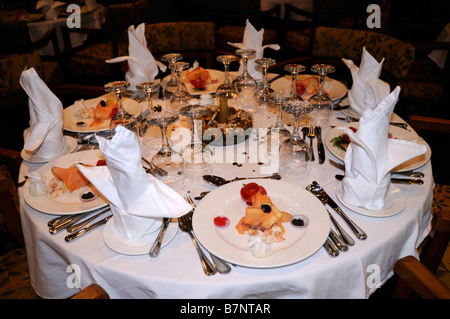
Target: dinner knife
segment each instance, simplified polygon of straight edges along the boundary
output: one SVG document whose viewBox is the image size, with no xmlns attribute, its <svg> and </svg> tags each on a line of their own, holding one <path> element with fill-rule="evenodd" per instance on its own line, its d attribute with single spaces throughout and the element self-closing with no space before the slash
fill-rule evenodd
<svg viewBox="0 0 450 319">
<path fill-rule="evenodd" d="M 401 184 L 416 185 L 420 185 L 424 184 L 423 180 L 419 179 L 415 179 L 399 178 L 392 178 L 391 176 L 391 183 Z M 337 180 L 341 181 L 344 177 L 344 175 L 336 174 L 335 177 Z"/>
<path fill-rule="evenodd" d="M 339 251 L 335 245 L 330 238 L 330 236 L 328 236 L 323 246 L 329 255 L 333 257 L 337 257 L 339 255 Z"/>
<path fill-rule="evenodd" d="M 152 257 L 157 257 L 159 254 L 163 238 L 163 237 L 168 226 L 170 222 L 170 218 L 163 218 L 163 224 L 161 228 L 160 232 L 157 238 L 151 248 L 149 252 L 149 256 Z"/>
<path fill-rule="evenodd" d="M 318 153 L 319 161 L 318 159 L 319 164 L 323 164 L 325 160 L 325 153 L 324 146 L 322 141 L 321 132 L 321 128 L 320 126 L 316 126 L 315 128 L 315 132 L 317 137 L 317 145 Z"/>
<path fill-rule="evenodd" d="M 324 191 L 324 192 L 327 196 L 327 204 L 337 212 L 343 219 L 354 233 L 360 240 L 364 240 L 368 238 L 365 232 L 351 220 L 328 194 Z"/>
<path fill-rule="evenodd" d="M 52 234 L 54 234 L 58 233 L 63 230 L 66 229 L 74 224 L 78 221 L 85 217 L 87 213 L 81 213 L 83 214 L 79 214 L 69 217 L 71 218 L 66 219 L 55 225 L 49 228 L 49 232 Z"/>
<path fill-rule="evenodd" d="M 81 229 L 76 232 L 70 234 L 65 237 L 65 241 L 68 242 L 70 242 L 84 235 L 102 225 L 107 223 L 107 221 L 114 215 L 109 215 L 103 219 L 93 224 L 87 226 Z"/>
<path fill-rule="evenodd" d="M 109 205 L 103 208 L 94 215 L 85 220 L 84 220 L 79 223 L 72 224 L 71 226 L 67 228 L 67 231 L 70 233 L 74 232 L 78 230 L 97 218 L 98 217 L 100 216 L 110 209 Z"/>
</svg>

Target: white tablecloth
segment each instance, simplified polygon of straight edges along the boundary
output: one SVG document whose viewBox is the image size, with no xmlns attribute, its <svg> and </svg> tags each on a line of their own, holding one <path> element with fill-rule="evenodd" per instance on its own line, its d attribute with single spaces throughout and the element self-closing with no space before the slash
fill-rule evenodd
<svg viewBox="0 0 450 319">
<path fill-rule="evenodd" d="M 51 28 L 56 29 L 57 37 L 60 51 L 64 51 L 64 46 L 61 28 L 67 26 L 67 21 L 68 17 L 61 17 L 55 20 L 50 20 L 35 22 L 31 22 L 27 24 L 31 40 L 32 42 L 39 40 Z M 105 9 L 103 5 L 98 5 L 98 9 L 81 15 L 81 27 L 86 28 L 101 28 L 101 26 L 105 21 L 104 11 Z M 87 34 L 77 33 L 71 33 L 70 36 L 72 47 L 77 47 L 82 45 L 87 38 Z M 48 55 L 50 56 L 54 55 L 54 50 L 51 42 L 39 50 L 40 55 Z"/>
<path fill-rule="evenodd" d="M 69 244 L 64 241 L 65 232 L 53 235 L 48 232 L 47 222 L 56 216 L 41 213 L 31 208 L 24 202 L 22 190 L 19 191 L 21 215 L 27 250 L 31 281 L 38 295 L 44 298 L 64 298 L 75 294 L 79 289 L 68 286 L 67 282 L 72 281 L 73 271 L 69 264 L 80 268 L 81 289 L 94 282 L 100 284 L 112 298 L 321 298 L 366 298 L 377 289 L 371 282 L 378 276 L 381 284 L 391 277 L 395 261 L 407 255 L 417 256 L 417 248 L 430 229 L 430 215 L 432 200 L 433 180 L 431 162 L 419 169 L 425 173 L 425 184 L 420 186 L 397 185 L 407 197 L 407 205 L 401 213 L 388 218 L 376 218 L 360 215 L 341 206 L 349 217 L 367 233 L 368 239 L 363 241 L 355 239 L 356 244 L 336 258 L 330 257 L 322 247 L 308 259 L 291 265 L 272 269 L 256 269 L 241 267 L 233 267 L 231 273 L 224 275 L 218 274 L 208 277 L 203 272 L 193 244 L 188 234 L 180 231 L 169 245 L 163 248 L 158 258 L 151 258 L 147 255 L 133 256 L 120 255 L 105 246 L 101 228 Z M 334 179 L 334 175 L 342 172 L 328 164 L 328 159 L 337 159 L 326 149 L 326 161 L 323 165 L 313 162 L 310 175 L 293 183 L 303 188 L 314 180 L 318 181 L 336 202 L 335 189 L 339 182 Z M 261 176 L 257 163 L 246 163 L 241 167 L 229 164 L 214 164 L 212 173 L 228 178 L 239 176 Z M 262 112 L 256 108 L 254 112 L 256 127 L 264 127 L 275 122 L 275 114 Z M 147 137 L 144 155 L 149 156 L 159 148 L 160 136 L 156 129 Z M 186 191 L 193 197 L 203 191 L 215 189 L 204 181 L 190 181 Z M 40 167 L 40 165 L 24 162 L 21 169 L 21 177 Z M 339 223 L 355 238 L 343 220 L 332 212 Z M 244 144 L 237 146 L 237 152 L 244 151 Z M 342 121 L 334 119 L 332 125 L 340 125 Z M 285 115 L 286 122 L 291 120 L 290 115 Z M 324 137 L 329 128 L 323 130 Z M 334 116 L 342 116 L 340 111 Z M 248 141 L 255 142 L 251 136 Z"/>
</svg>

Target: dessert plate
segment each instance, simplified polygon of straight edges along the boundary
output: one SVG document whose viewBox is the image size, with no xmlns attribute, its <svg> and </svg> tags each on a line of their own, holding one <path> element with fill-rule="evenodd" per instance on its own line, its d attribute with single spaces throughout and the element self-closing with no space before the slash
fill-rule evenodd
<svg viewBox="0 0 450 319">
<path fill-rule="evenodd" d="M 57 215 L 68 215 L 92 211 L 105 206 L 109 203 L 104 197 L 100 196 L 93 200 L 88 202 L 84 202 L 79 199 L 84 192 L 96 190 L 91 186 L 85 186 L 71 193 L 67 192 L 54 198 L 48 194 L 44 196 L 34 196 L 30 194 L 30 181 L 23 186 L 23 193 L 25 201 L 29 206 L 40 212 Z M 76 163 L 80 163 L 89 164 L 95 166 L 98 160 L 104 159 L 100 150 L 90 150 L 86 151 L 77 152 L 60 157 L 47 163 L 36 170 L 35 172 L 40 174 L 44 177 L 47 184 L 52 180 L 54 176 L 50 169 L 55 166 L 67 168 Z"/>
<path fill-rule="evenodd" d="M 193 228 L 197 238 L 206 249 L 215 255 L 231 263 L 252 268 L 272 268 L 286 266 L 308 258 L 320 249 L 328 236 L 330 225 L 330 220 L 324 205 L 312 194 L 304 189 L 287 182 L 272 180 L 257 179 L 252 181 L 264 187 L 275 205 L 281 210 L 294 215 L 304 215 L 310 220 L 307 228 L 297 228 L 289 222 L 283 223 L 285 241 L 271 243 L 273 254 L 264 258 L 255 257 L 248 249 L 249 237 L 247 233 L 242 235 L 234 228 L 245 214 L 245 210 L 247 206 L 240 196 L 240 190 L 247 181 L 228 183 L 214 190 L 204 197 L 197 205 L 193 218 Z M 223 216 L 228 217 L 230 224 L 224 228 L 215 226 L 214 217 Z"/>
<path fill-rule="evenodd" d="M 148 254 L 160 230 L 159 228 L 154 232 L 144 235 L 143 237 L 136 241 L 128 239 L 125 235 L 117 230 L 114 224 L 114 218 L 111 218 L 103 229 L 103 238 L 106 245 L 111 249 L 118 253 L 126 255 L 139 255 Z M 171 220 L 167 228 L 160 247 L 162 248 L 171 242 L 177 233 L 178 228 L 178 224 L 176 220 Z"/>
</svg>

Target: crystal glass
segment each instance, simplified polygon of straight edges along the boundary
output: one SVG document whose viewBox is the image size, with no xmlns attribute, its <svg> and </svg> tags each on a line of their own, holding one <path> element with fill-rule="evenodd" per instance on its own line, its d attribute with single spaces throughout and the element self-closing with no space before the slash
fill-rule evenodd
<svg viewBox="0 0 450 319">
<path fill-rule="evenodd" d="M 275 129 L 276 130 L 279 144 L 281 144 L 285 141 L 289 139 L 291 135 L 290 131 L 286 128 L 283 122 L 282 111 L 282 106 L 289 100 L 293 99 L 291 92 L 273 92 L 270 96 L 271 101 L 277 104 L 278 111 L 277 120 L 275 124 L 268 132 L 266 138 L 268 148 L 271 149 L 272 145 L 271 141 L 273 137 L 272 135 Z"/>
<path fill-rule="evenodd" d="M 237 60 L 237 57 L 233 55 L 221 55 L 217 57 L 217 61 L 222 62 L 224 66 L 224 82 L 220 85 L 219 86 L 216 91 L 216 96 L 220 98 L 223 97 L 229 99 L 233 99 L 237 97 L 238 93 L 234 85 L 233 86 L 233 81 L 229 73 L 229 67 L 230 63 Z"/>
<path fill-rule="evenodd" d="M 291 94 L 294 99 L 296 99 L 303 100 L 303 99 L 300 94 L 297 93 L 296 85 L 297 77 L 298 74 L 305 71 L 306 70 L 305 66 L 298 64 L 289 64 L 284 66 L 284 70 L 285 70 L 291 73 L 292 78 L 291 83 Z"/>
<path fill-rule="evenodd" d="M 165 85 L 163 91 L 163 96 L 165 100 L 170 100 L 170 99 L 172 95 L 178 88 L 178 84 L 177 75 L 175 69 L 171 69 L 171 75 L 169 80 Z M 162 61 L 168 62 L 169 67 L 171 63 L 175 63 L 183 58 L 182 54 L 178 53 L 170 53 L 163 55 L 161 58 Z"/>
<path fill-rule="evenodd" d="M 139 130 L 139 124 L 135 117 L 131 114 L 126 111 L 123 106 L 122 96 L 122 92 L 126 90 L 130 85 L 127 81 L 116 81 L 108 83 L 104 87 L 105 91 L 110 92 L 114 92 L 116 96 L 117 102 L 118 111 L 113 117 L 110 122 L 110 127 L 111 135 L 114 135 L 115 129 L 118 125 L 123 126 L 127 128 L 136 132 L 136 134 Z"/>
<path fill-rule="evenodd" d="M 274 91 L 270 86 L 267 75 L 268 67 L 275 64 L 277 62 L 273 59 L 269 58 L 262 58 L 255 60 L 256 64 L 261 65 L 263 70 L 263 80 L 262 84 L 259 89 L 255 92 L 255 98 L 257 102 L 262 103 L 266 103 L 270 102 L 270 96 Z"/>
<path fill-rule="evenodd" d="M 243 48 L 236 50 L 236 54 L 241 56 L 243 61 L 243 67 L 242 72 L 233 82 L 234 85 L 239 95 L 249 95 L 253 96 L 255 91 L 257 87 L 257 81 L 252 77 L 248 71 L 248 58 L 251 56 L 256 54 L 256 50 Z"/>
<path fill-rule="evenodd" d="M 182 71 L 189 68 L 189 63 L 185 62 L 176 62 L 169 65 L 170 70 L 175 70 L 177 77 L 178 88 L 172 95 L 170 99 L 170 107 L 173 112 L 179 112 L 180 108 L 184 106 L 189 104 L 189 101 L 192 97 L 183 84 L 182 77 Z"/>
<path fill-rule="evenodd" d="M 168 126 L 179 120 L 179 116 L 178 113 L 167 111 L 163 111 L 150 114 L 147 118 L 147 124 L 159 126 L 161 132 L 162 142 L 161 149 L 153 156 L 151 161 L 155 166 L 160 168 L 167 172 L 167 174 L 157 175 L 155 176 L 167 185 L 171 187 L 178 192 L 182 193 L 186 185 L 185 172 L 185 165 L 182 156 L 172 149 L 169 143 L 168 134 Z"/>
<path fill-rule="evenodd" d="M 294 117 L 294 128 L 291 137 L 281 145 L 280 158 L 280 170 L 284 177 L 291 180 L 308 176 L 310 167 L 310 159 L 311 157 L 309 145 L 303 139 L 300 135 L 300 118 L 301 114 L 311 113 L 314 110 L 312 104 L 306 101 L 293 99 L 290 99 L 285 101 L 282 106 L 283 110 L 293 115 Z"/>
<path fill-rule="evenodd" d="M 191 138 L 191 142 L 182 149 L 181 154 L 188 170 L 195 171 L 201 171 L 207 173 L 203 171 L 209 170 L 213 159 L 213 151 L 207 144 L 202 141 L 202 121 L 200 118 L 204 116 L 208 113 L 208 107 L 197 104 L 195 105 L 191 105 L 185 106 L 180 109 L 180 114 L 190 119 Z"/>
<path fill-rule="evenodd" d="M 135 87 L 139 90 L 143 92 L 147 95 L 147 110 L 143 111 L 138 117 L 138 121 L 141 123 L 140 128 L 139 135 L 142 136 L 144 135 L 148 127 L 148 123 L 145 121 L 146 117 L 155 112 L 152 101 L 152 96 L 153 92 L 157 92 L 160 88 L 160 84 L 155 81 L 147 81 L 145 82 L 140 83 Z"/>
<path fill-rule="evenodd" d="M 325 93 L 323 88 L 324 84 L 325 76 L 330 73 L 332 73 L 336 70 L 333 66 L 325 64 L 316 64 L 311 67 L 312 71 L 319 74 L 319 87 L 317 93 L 310 97 L 309 102 L 313 105 L 314 109 L 310 115 L 311 119 L 311 123 L 316 125 L 323 126 L 330 126 L 330 118 L 332 113 L 333 107 L 333 103 L 330 97 Z"/>
</svg>

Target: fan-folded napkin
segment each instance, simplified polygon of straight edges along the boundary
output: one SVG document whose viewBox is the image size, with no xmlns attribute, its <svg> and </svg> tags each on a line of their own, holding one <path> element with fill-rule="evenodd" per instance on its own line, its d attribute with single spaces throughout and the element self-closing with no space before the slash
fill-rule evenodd
<svg viewBox="0 0 450 319">
<path fill-rule="evenodd" d="M 257 31 L 247 18 L 246 25 L 243 36 L 243 43 L 233 43 L 227 42 L 233 46 L 242 49 L 244 48 L 249 49 L 254 49 L 256 52 L 254 59 L 253 57 L 248 60 L 247 69 L 251 76 L 258 82 L 262 81 L 262 74 L 260 66 L 256 64 L 256 60 L 263 57 L 265 47 L 266 48 L 270 48 L 278 51 L 281 47 L 277 44 L 262 45 L 263 41 L 264 29 Z M 239 74 L 243 73 L 243 61 L 240 62 Z"/>
<path fill-rule="evenodd" d="M 60 6 L 65 5 L 65 2 L 50 0 L 41 0 L 37 2 L 36 6 L 36 10 L 38 10 L 42 8 L 42 11 L 46 20 L 53 20 L 57 19 L 58 15 L 58 14 L 55 9 L 56 8 Z"/>
<path fill-rule="evenodd" d="M 58 153 L 65 147 L 65 141 L 62 130 L 63 124 L 63 106 L 61 102 L 51 91 L 38 75 L 34 68 L 23 71 L 20 77 L 20 84 L 28 96 L 29 111 L 30 117 L 30 127 L 24 131 L 24 149 L 33 153 L 42 158 L 49 158 Z"/>
<path fill-rule="evenodd" d="M 359 67 L 355 65 L 352 60 L 342 59 L 349 69 L 350 69 L 353 81 L 352 87 L 348 93 L 348 99 L 350 108 L 360 115 L 362 115 L 366 109 L 374 109 L 390 93 L 390 89 L 389 84 L 383 81 L 379 78 L 384 60 L 384 57 L 381 62 L 377 62 L 375 58 L 363 47 L 361 62 Z"/>
<path fill-rule="evenodd" d="M 98 137 L 100 149 L 106 160 L 107 166 L 89 167 L 78 165 L 79 169 L 83 174 L 96 188 L 101 194 L 109 200 L 115 226 L 118 231 L 125 234 L 130 240 L 138 240 L 143 236 L 156 230 L 161 226 L 161 217 L 175 218 L 180 217 L 193 208 L 174 190 L 151 175 L 146 174 L 141 162 L 141 153 L 138 140 L 135 133 L 119 125 L 116 129 L 116 133 L 112 139 Z"/>
<path fill-rule="evenodd" d="M 375 109 L 366 110 L 360 118 L 358 130 L 355 134 L 350 128 L 338 128 L 345 131 L 351 141 L 345 155 L 345 176 L 342 182 L 342 198 L 344 202 L 354 206 L 359 206 L 371 210 L 379 210 L 383 208 L 385 198 L 389 191 L 390 185 L 391 170 L 397 166 L 417 156 L 424 154 L 427 150 L 426 146 L 418 143 L 394 138 L 388 138 L 389 128 L 389 122 L 400 92 L 400 87 L 396 87 Z"/>
<path fill-rule="evenodd" d="M 124 61 L 128 61 L 128 66 L 129 68 L 125 75 L 126 80 L 130 83 L 131 89 L 135 89 L 137 84 L 147 81 L 154 81 L 154 80 L 160 69 L 164 72 L 166 70 L 166 66 L 160 62 L 155 60 L 152 54 L 148 49 L 145 34 L 145 24 L 141 23 L 136 29 L 132 24 L 128 29 L 128 36 L 129 42 L 128 51 L 129 55 L 106 60 L 107 63 L 115 63 Z"/>
</svg>

